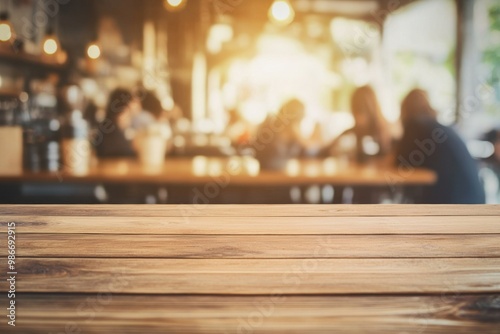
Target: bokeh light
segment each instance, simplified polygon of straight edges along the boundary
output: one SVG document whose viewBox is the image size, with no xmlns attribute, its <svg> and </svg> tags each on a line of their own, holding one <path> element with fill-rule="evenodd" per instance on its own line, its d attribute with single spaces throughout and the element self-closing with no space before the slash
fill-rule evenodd
<svg viewBox="0 0 500 334">
<path fill-rule="evenodd" d="M 269 17 L 272 22 L 282 25 L 286 25 L 292 22 L 295 16 L 295 13 L 290 3 L 286 0 L 276 0 L 272 5 L 269 11 Z"/>
<path fill-rule="evenodd" d="M 44 43 L 43 48 L 45 53 L 49 55 L 52 55 L 56 53 L 58 49 L 58 45 L 55 39 L 51 38 L 48 38 Z"/>
<path fill-rule="evenodd" d="M 101 54 L 101 51 L 98 45 L 94 44 L 93 44 L 88 47 L 87 53 L 89 57 L 89 58 L 94 59 L 94 60 L 99 58 Z"/>
<path fill-rule="evenodd" d="M 9 41 L 12 37 L 12 30 L 10 25 L 6 23 L 2 23 L 1 25 L 0 23 L 0 41 L 4 42 Z"/>
</svg>

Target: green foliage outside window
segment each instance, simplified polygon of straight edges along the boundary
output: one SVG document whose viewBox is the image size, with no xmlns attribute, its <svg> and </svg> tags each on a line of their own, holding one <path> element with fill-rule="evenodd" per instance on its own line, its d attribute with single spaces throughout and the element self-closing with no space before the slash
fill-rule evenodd
<svg viewBox="0 0 500 334">
<path fill-rule="evenodd" d="M 489 66 L 491 70 L 491 74 L 489 77 L 489 82 L 492 86 L 497 87 L 500 85 L 500 43 L 495 43 L 484 51 L 483 58 L 484 62 Z M 500 34 L 500 2 L 494 2 L 491 6 L 489 10 L 490 34 Z"/>
</svg>

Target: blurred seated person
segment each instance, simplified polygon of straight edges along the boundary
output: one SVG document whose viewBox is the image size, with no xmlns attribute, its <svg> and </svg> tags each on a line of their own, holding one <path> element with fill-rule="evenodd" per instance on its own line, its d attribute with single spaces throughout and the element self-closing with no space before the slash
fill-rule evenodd
<svg viewBox="0 0 500 334">
<path fill-rule="evenodd" d="M 299 100 L 293 99 L 284 104 L 278 114 L 269 116 L 259 127 L 255 136 L 252 140 L 251 145 L 255 152 L 256 157 L 259 161 L 262 169 L 270 169 L 275 170 L 284 169 L 288 159 L 296 158 L 304 151 L 303 140 L 300 131 L 300 126 L 305 114 L 305 107 Z"/>
<path fill-rule="evenodd" d="M 244 120 L 236 109 L 231 109 L 228 113 L 228 121 L 225 130 L 225 135 L 230 138 L 231 142 L 234 147 L 239 147 L 248 144 L 251 138 L 251 134 L 250 125 Z"/>
<path fill-rule="evenodd" d="M 427 168 L 437 173 L 437 182 L 432 186 L 424 188 L 421 198 L 414 196 L 413 200 L 417 203 L 440 204 L 484 204 L 485 200 L 484 191 L 479 179 L 477 165 L 462 140 L 453 129 L 438 123 L 436 111 L 431 107 L 426 92 L 417 88 L 409 93 L 402 103 L 401 112 L 401 119 L 404 129 L 403 137 L 396 152 L 396 162 L 400 177 L 411 174 L 414 168 Z"/>
<path fill-rule="evenodd" d="M 480 177 L 484 185 L 486 196 L 486 200 L 487 204 L 500 204 L 500 129 L 493 129 L 484 135 L 483 140 L 491 143 L 493 151 L 490 156 L 483 159 L 483 162 L 480 167 Z"/>
<path fill-rule="evenodd" d="M 168 110 L 166 114 L 174 135 L 179 134 L 184 134 L 190 132 L 192 127 L 191 122 L 188 118 L 186 118 L 182 109 L 178 104 L 174 104 L 172 108 Z"/>
<path fill-rule="evenodd" d="M 135 130 L 138 130 L 156 122 L 156 118 L 157 108 L 156 101 L 157 99 L 153 92 L 148 91 L 144 90 L 140 90 L 138 94 L 140 97 L 141 105 L 141 109 L 132 117 L 131 128 Z M 160 104 L 160 110 L 161 108 L 161 102 Z"/>
<path fill-rule="evenodd" d="M 325 156 L 338 155 L 344 148 L 346 140 L 352 138 L 354 151 L 356 158 L 359 162 L 364 162 L 369 155 L 382 156 L 387 155 L 391 151 L 392 138 L 389 127 L 382 113 L 374 90 L 369 86 L 364 86 L 355 90 L 351 98 L 351 109 L 355 122 L 354 127 L 345 131 L 331 143 L 322 149 L 320 155 Z M 373 144 L 370 152 L 366 152 L 365 143 L 368 139 Z"/>
<path fill-rule="evenodd" d="M 154 137 L 158 138 L 160 140 L 164 140 L 166 145 L 164 150 L 169 151 L 172 146 L 172 131 L 168 120 L 168 116 L 166 112 L 163 108 L 161 102 L 154 93 L 150 91 L 147 91 L 142 94 L 142 110 L 141 117 L 137 119 L 136 128 L 136 134 L 134 144 L 139 149 L 142 140 Z"/>
<path fill-rule="evenodd" d="M 140 111 L 140 103 L 137 98 L 133 96 L 131 92 L 125 89 L 120 88 L 113 91 L 110 95 L 106 111 L 105 119 L 101 127 L 103 132 L 102 141 L 96 144 L 96 152 L 99 157 L 134 157 L 136 154 L 132 143 L 133 135 L 130 131 L 133 117 Z"/>
<path fill-rule="evenodd" d="M 350 157 L 355 159 L 358 163 L 363 163 L 367 161 L 369 157 L 380 157 L 387 156 L 391 153 L 392 137 L 388 124 L 382 113 L 375 91 L 369 86 L 363 86 L 356 89 L 351 96 L 351 111 L 355 122 L 354 127 L 345 131 L 340 135 L 330 144 L 323 149 L 320 155 L 325 156 L 338 156 L 342 154 L 346 154 Z M 353 193 L 348 197 L 342 187 L 336 190 L 337 195 L 336 202 L 355 204 L 373 204 L 380 203 L 381 199 L 380 189 L 359 186 L 353 188 Z"/>
</svg>

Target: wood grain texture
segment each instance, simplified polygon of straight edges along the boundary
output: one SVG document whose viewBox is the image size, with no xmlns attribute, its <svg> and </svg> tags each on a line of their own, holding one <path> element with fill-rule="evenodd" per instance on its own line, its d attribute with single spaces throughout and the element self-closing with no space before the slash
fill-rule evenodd
<svg viewBox="0 0 500 334">
<path fill-rule="evenodd" d="M 466 235 L 343 235 L 168 235 L 128 235 L 106 234 L 17 234 L 17 257 L 90 258 L 195 258 L 203 259 L 230 258 L 310 258 L 459 258 L 466 257 L 489 258 L 500 257 L 500 234 Z M 7 248 L 0 248 L 0 256 L 7 257 Z M 6 239 L 6 234 L 0 234 L 0 239 Z"/>
<path fill-rule="evenodd" d="M 369 217 L 446 216 L 493 216 L 500 217 L 500 205 L 257 205 L 222 205 L 212 204 L 208 205 L 188 204 L 186 205 L 0 205 L 0 217 L 7 216 L 64 216 L 117 217 Z"/>
<path fill-rule="evenodd" d="M 238 206 L 0 206 L 0 240 L 6 240 L 7 222 L 16 221 L 16 288 L 17 326 L 13 328 L 0 321 L 0 333 L 336 333 L 500 333 L 500 206 Z M 0 303 L 6 305 L 6 271 L 0 271 Z M 6 268 L 6 247 L 0 249 L 0 267 Z"/>
<path fill-rule="evenodd" d="M 8 222 L 16 222 L 17 233 L 57 234 L 78 233 L 103 234 L 160 234 L 199 235 L 232 234 L 243 235 L 247 234 L 258 235 L 266 234 L 275 235 L 286 234 L 307 235 L 330 234 L 369 234 L 373 235 L 392 234 L 500 234 L 500 219 L 496 216 L 484 216 L 480 217 L 470 216 L 457 216 L 361 217 L 216 217 L 143 217 L 138 214 L 134 217 L 106 216 L 93 217 L 89 216 L 12 216 L 0 218 L 0 228 L 6 229 Z"/>
<path fill-rule="evenodd" d="M 17 285 L 19 292 L 86 293 L 98 293 L 117 285 L 122 286 L 116 293 L 149 294 L 266 294 L 275 292 L 289 294 L 353 294 L 432 293 L 439 294 L 447 291 L 465 293 L 495 293 L 500 291 L 500 258 L 432 259 L 138 259 L 95 259 L 83 258 L 61 259 L 43 258 L 45 259 L 21 258 L 16 260 L 16 269 L 21 279 Z M 6 274 L 1 272 L 0 277 L 2 290 L 7 289 Z"/>
<path fill-rule="evenodd" d="M 94 295 L 18 294 L 20 328 L 8 328 L 4 321 L 0 322 L 0 333 L 23 333 L 63 333 L 69 328 L 85 333 L 263 333 L 370 333 L 387 333 L 391 334 L 412 333 L 479 333 L 498 334 L 500 326 L 500 295 L 385 296 L 221 296 L 165 296 Z"/>
</svg>

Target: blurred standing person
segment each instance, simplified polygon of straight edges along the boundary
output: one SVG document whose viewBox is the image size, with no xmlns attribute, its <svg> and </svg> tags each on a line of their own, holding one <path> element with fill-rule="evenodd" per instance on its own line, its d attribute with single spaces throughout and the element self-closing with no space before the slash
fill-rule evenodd
<svg viewBox="0 0 500 334">
<path fill-rule="evenodd" d="M 401 172 L 411 173 L 414 168 L 427 168 L 437 173 L 437 182 L 432 186 L 424 188 L 421 198 L 413 198 L 416 203 L 443 204 L 483 204 L 485 200 L 484 190 L 478 176 L 478 169 L 465 144 L 454 130 L 437 122 L 437 113 L 431 106 L 426 92 L 418 88 L 409 93 L 402 103 L 401 112 L 401 119 L 404 129 L 404 134 L 396 153 L 396 164 Z"/>
<path fill-rule="evenodd" d="M 96 152 L 99 157 L 130 157 L 136 155 L 132 142 L 133 136 L 130 131 L 133 117 L 140 111 L 140 103 L 137 98 L 133 96 L 131 92 L 125 89 L 120 88 L 113 91 L 110 95 L 106 111 L 105 122 L 108 124 L 103 124 L 102 128 L 107 130 L 103 132 L 102 141 L 96 147 Z"/>
</svg>

